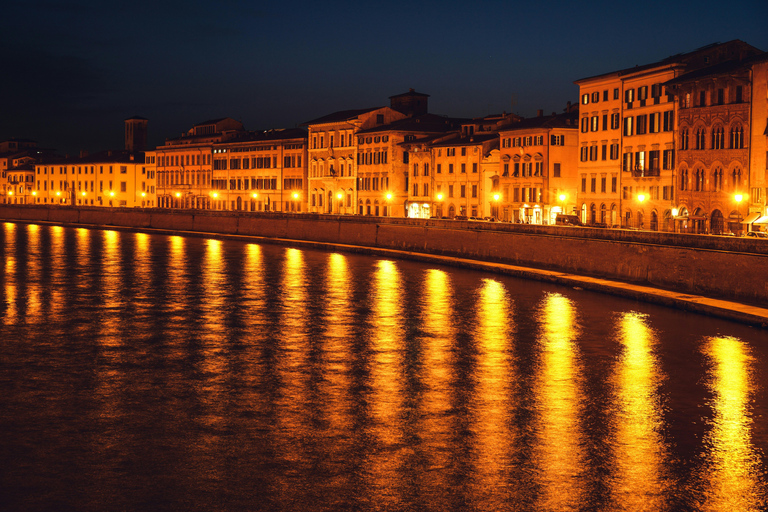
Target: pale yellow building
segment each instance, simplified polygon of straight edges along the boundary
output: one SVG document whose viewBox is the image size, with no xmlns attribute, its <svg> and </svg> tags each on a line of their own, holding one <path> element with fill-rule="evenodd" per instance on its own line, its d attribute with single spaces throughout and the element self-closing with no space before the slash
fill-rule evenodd
<svg viewBox="0 0 768 512">
<path fill-rule="evenodd" d="M 215 144 L 235 139 L 246 134 L 241 122 L 228 118 L 221 118 L 207 121 L 194 126 L 185 134 L 178 138 L 168 139 L 163 146 L 157 147 L 154 151 L 156 159 L 158 206 L 165 208 L 208 209 L 213 207 L 212 201 L 217 200 L 218 209 L 229 209 L 219 199 L 211 197 L 212 181 L 215 170 L 226 171 L 226 169 L 214 169 L 214 148 Z M 219 166 L 221 161 L 226 159 L 219 157 Z"/>
<path fill-rule="evenodd" d="M 488 197 L 494 207 L 495 217 L 505 221 L 533 224 L 554 224 L 557 214 L 565 212 L 571 214 L 577 206 L 578 164 L 578 112 L 540 116 L 524 119 L 499 132 L 500 148 L 498 174 L 492 178 L 492 194 Z"/>
<path fill-rule="evenodd" d="M 144 152 L 124 151 L 106 151 L 90 155 L 84 154 L 77 158 L 61 158 L 38 163 L 35 167 L 35 200 L 37 204 L 71 205 L 113 207 L 155 207 L 157 203 L 154 171 L 146 166 Z"/>
<path fill-rule="evenodd" d="M 307 184 L 307 132 L 301 128 L 258 132 L 249 132 L 229 141 L 213 144 L 213 177 L 210 189 L 211 207 L 218 210 L 306 212 Z"/>
</svg>

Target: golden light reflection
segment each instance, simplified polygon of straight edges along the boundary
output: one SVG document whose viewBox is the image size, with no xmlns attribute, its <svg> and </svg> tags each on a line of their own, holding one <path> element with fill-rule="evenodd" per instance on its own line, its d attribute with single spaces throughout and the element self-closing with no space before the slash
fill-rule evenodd
<svg viewBox="0 0 768 512">
<path fill-rule="evenodd" d="M 560 294 L 548 294 L 543 303 L 539 316 L 541 336 L 539 342 L 540 354 L 534 386 L 537 403 L 536 440 L 533 449 L 535 463 L 537 467 L 537 482 L 541 490 L 536 508 L 542 510 L 577 510 L 586 499 L 585 472 L 587 459 L 584 450 L 584 431 L 580 419 L 582 415 L 580 400 L 584 392 L 578 350 L 575 341 L 579 334 L 574 306 L 570 300 Z"/>
<path fill-rule="evenodd" d="M 452 455 L 445 447 L 451 446 L 455 430 L 455 426 L 451 412 L 455 381 L 453 349 L 456 342 L 456 334 L 454 325 L 455 315 L 453 303 L 454 293 L 449 274 L 441 270 L 430 269 L 425 271 L 420 313 L 424 335 L 420 338 L 421 376 L 424 389 L 423 398 L 420 402 L 422 423 L 418 427 L 431 449 L 427 451 L 430 467 L 439 468 L 450 468 Z M 420 485 L 426 486 L 435 497 L 435 508 L 444 509 L 449 505 L 442 501 L 448 497 L 440 492 L 451 485 L 447 478 L 451 475 L 446 471 L 436 471 Z"/>
<path fill-rule="evenodd" d="M 51 238 L 50 243 L 51 285 L 50 309 L 51 321 L 56 321 L 61 313 L 65 310 L 66 306 L 65 300 L 66 288 L 67 287 L 63 286 L 65 273 L 67 273 L 65 257 L 65 231 L 63 227 L 59 226 L 51 226 L 50 229 Z"/>
<path fill-rule="evenodd" d="M 618 321 L 618 340 L 622 347 L 622 353 L 616 363 L 612 380 L 614 391 L 614 414 L 615 438 L 612 443 L 613 475 L 610 481 L 610 490 L 615 503 L 627 510 L 660 510 L 664 508 L 664 499 L 670 484 L 664 469 L 667 465 L 667 450 L 661 434 L 663 422 L 659 391 L 662 378 L 655 350 L 657 343 L 656 334 L 647 324 L 647 316 L 633 311 L 621 315 Z"/>
<path fill-rule="evenodd" d="M 475 415 L 472 422 L 476 441 L 473 473 L 476 477 L 477 495 L 483 498 L 485 510 L 499 510 L 504 508 L 503 497 L 510 484 L 507 473 L 511 454 L 519 449 L 518 433 L 512 428 L 509 416 L 515 397 L 514 385 L 517 380 L 511 351 L 513 330 L 511 323 L 513 303 L 502 283 L 492 279 L 484 279 L 477 300 L 477 326 L 474 336 L 474 343 L 477 348 L 476 365 L 476 377 L 477 381 Z"/>
<path fill-rule="evenodd" d="M 178 236 L 171 236 L 169 239 L 170 248 L 169 253 L 169 259 L 166 265 L 167 279 L 167 284 L 166 288 L 170 297 L 167 303 L 173 311 L 180 312 L 176 319 L 184 319 L 182 311 L 185 302 L 183 298 L 186 294 L 187 282 L 188 280 L 186 275 L 187 259 L 186 241 L 184 237 Z"/>
<path fill-rule="evenodd" d="M 101 343 L 106 346 L 115 347 L 122 345 L 123 334 L 121 330 L 122 318 L 120 311 L 124 304 L 124 300 L 121 295 L 123 284 L 123 267 L 120 255 L 121 236 L 119 232 L 109 230 L 101 232 L 103 245 L 102 252 L 100 259 L 102 264 L 99 274 L 102 283 L 101 287 L 104 306 L 100 309 L 100 317 L 98 325 Z M 86 249 L 90 235 L 89 230 L 79 230 L 87 232 L 81 237 L 78 231 L 78 255 L 86 259 L 82 261 L 90 261 Z M 114 352 L 114 356 L 118 357 L 118 352 Z M 81 255 L 80 248 L 84 251 Z"/>
<path fill-rule="evenodd" d="M 43 289 L 41 283 L 42 264 L 43 258 L 41 254 L 42 250 L 40 239 L 40 226 L 31 223 L 27 227 L 28 243 L 27 241 L 28 252 L 31 257 L 27 259 L 26 278 L 27 287 L 26 294 L 26 310 L 24 314 L 26 323 L 33 323 L 38 322 L 41 318 L 43 313 L 42 300 Z"/>
<path fill-rule="evenodd" d="M 8 325 L 15 323 L 18 316 L 17 306 L 16 265 L 15 251 L 17 243 L 16 236 L 16 225 L 12 223 L 4 223 L 4 263 L 3 267 L 4 271 L 3 277 L 4 285 L 4 298 L 6 309 L 4 315 L 4 320 Z"/>
<path fill-rule="evenodd" d="M 380 447 L 368 460 L 366 472 L 371 480 L 367 485 L 379 498 L 379 505 L 384 509 L 392 508 L 400 503 L 401 486 L 405 483 L 400 481 L 398 469 L 403 466 L 406 448 L 403 444 L 403 426 L 402 422 L 404 398 L 403 380 L 404 364 L 404 333 L 402 305 L 402 278 L 396 264 L 391 261 L 379 260 L 371 283 L 370 354 L 368 371 L 370 378 L 370 412 L 372 424 L 370 434 Z"/>
<path fill-rule="evenodd" d="M 303 251 L 297 249 L 289 248 L 285 250 L 282 271 L 280 322 L 276 368 L 280 396 L 276 400 L 276 420 L 279 426 L 275 440 L 281 447 L 283 459 L 292 463 L 300 463 L 304 454 L 301 441 L 311 429 L 309 423 L 311 415 L 310 382 L 310 369 L 307 311 L 308 313 L 306 268 Z M 283 491 L 290 494 L 290 488 Z"/>
<path fill-rule="evenodd" d="M 760 478 L 760 457 L 751 440 L 752 419 L 750 415 L 749 403 L 755 387 L 752 376 L 752 358 L 747 345 L 738 338 L 728 337 L 715 337 L 707 340 L 704 350 L 711 363 L 709 386 L 713 395 L 712 402 L 713 413 L 712 428 L 704 440 L 708 448 L 705 478 L 708 482 L 702 510 L 713 511 L 761 511 L 766 509 L 766 484 Z"/>
</svg>

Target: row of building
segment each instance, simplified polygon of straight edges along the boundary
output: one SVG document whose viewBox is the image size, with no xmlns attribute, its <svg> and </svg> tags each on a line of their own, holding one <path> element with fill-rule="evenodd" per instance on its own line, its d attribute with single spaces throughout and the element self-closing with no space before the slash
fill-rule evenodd
<svg viewBox="0 0 768 512">
<path fill-rule="evenodd" d="M 579 100 L 558 113 L 527 118 L 505 113 L 473 119 L 457 119 L 428 113 L 428 95 L 412 90 L 389 98 L 389 106 L 337 112 L 306 122 L 300 128 L 252 132 L 231 117 L 207 121 L 152 150 L 146 149 L 147 119 L 136 117 L 125 120 L 126 149 L 63 159 L 37 149 L 31 141 L 6 141 L 0 148 L 3 201 L 7 204 L 43 204 L 319 213 L 407 217 L 490 217 L 509 222 L 553 224 L 558 213 L 577 214 L 585 224 L 657 230 L 722 233 L 755 230 L 768 223 L 766 177 L 768 166 L 768 54 L 737 40 L 669 57 L 661 61 L 578 80 Z"/>
</svg>

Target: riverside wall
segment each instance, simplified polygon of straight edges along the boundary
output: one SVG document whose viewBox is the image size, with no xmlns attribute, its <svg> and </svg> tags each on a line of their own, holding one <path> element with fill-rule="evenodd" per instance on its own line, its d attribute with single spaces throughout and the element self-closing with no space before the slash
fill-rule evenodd
<svg viewBox="0 0 768 512">
<path fill-rule="evenodd" d="M 768 241 L 744 238 L 561 226 L 544 226 L 431 219 L 415 219 L 298 214 L 78 207 L 0 205 L 0 220 L 108 227 L 250 236 L 398 250 L 480 260 L 613 279 L 675 290 L 681 292 L 768 305 Z"/>
</svg>

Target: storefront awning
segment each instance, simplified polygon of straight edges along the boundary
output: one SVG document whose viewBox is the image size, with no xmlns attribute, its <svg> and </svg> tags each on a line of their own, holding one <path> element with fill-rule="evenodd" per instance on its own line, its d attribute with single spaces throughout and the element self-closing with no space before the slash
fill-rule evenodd
<svg viewBox="0 0 768 512">
<path fill-rule="evenodd" d="M 754 223 L 757 219 L 761 217 L 761 215 L 758 211 L 758 213 L 753 213 L 751 214 L 740 223 L 746 224 L 750 224 Z"/>
<path fill-rule="evenodd" d="M 768 225 L 768 215 L 760 217 L 758 220 L 757 220 L 753 222 L 753 224 Z"/>
</svg>

